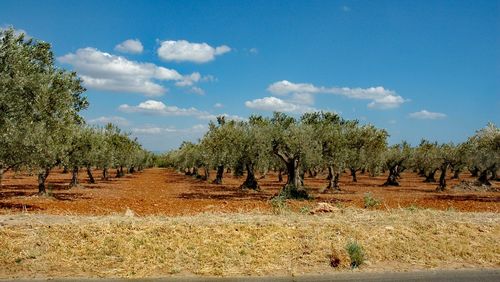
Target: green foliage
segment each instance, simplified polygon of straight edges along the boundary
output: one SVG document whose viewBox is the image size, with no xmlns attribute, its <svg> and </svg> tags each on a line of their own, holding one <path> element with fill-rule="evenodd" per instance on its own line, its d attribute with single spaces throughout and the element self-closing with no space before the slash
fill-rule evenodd
<svg viewBox="0 0 500 282">
<path fill-rule="evenodd" d="M 371 193 L 365 193 L 363 198 L 364 202 L 364 207 L 367 208 L 373 208 L 380 205 L 381 203 L 381 201 L 377 199 L 374 198 Z"/>
<path fill-rule="evenodd" d="M 77 114 L 88 106 L 87 99 L 81 95 L 85 90 L 81 85 L 81 81 L 75 73 L 65 71 L 54 66 L 54 58 L 50 44 L 41 41 L 31 40 L 25 40 L 24 35 L 15 35 L 13 28 L 0 32 L 0 133 L 0 164 L 7 167 L 26 166 L 43 169 L 49 168 L 55 165 L 63 159 L 71 140 L 73 131 L 84 120 Z"/>
<path fill-rule="evenodd" d="M 469 147 L 467 158 L 469 167 L 478 169 L 480 173 L 480 181 L 484 184 L 488 184 L 488 173 L 495 173 L 500 167 L 500 129 L 490 122 L 486 127 L 476 132 L 476 134 L 468 139 L 467 143 Z"/>
<path fill-rule="evenodd" d="M 364 251 L 362 247 L 358 242 L 353 240 L 353 241 L 348 242 L 348 243 L 345 248 L 350 258 L 351 262 L 351 268 L 357 268 L 363 264 L 365 259 L 365 255 Z"/>
</svg>

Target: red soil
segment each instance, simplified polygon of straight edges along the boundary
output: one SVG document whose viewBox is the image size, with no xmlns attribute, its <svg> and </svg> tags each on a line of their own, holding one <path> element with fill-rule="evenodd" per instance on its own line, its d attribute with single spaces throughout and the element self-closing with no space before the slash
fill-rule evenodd
<svg viewBox="0 0 500 282">
<path fill-rule="evenodd" d="M 235 178 L 230 174 L 224 174 L 224 185 L 216 185 L 184 175 L 168 169 L 155 168 L 121 178 L 108 181 L 100 181 L 96 184 L 87 184 L 82 176 L 82 186 L 70 189 L 68 185 L 71 175 L 55 171 L 48 177 L 49 196 L 37 196 L 36 177 L 27 175 L 14 176 L 11 172 L 7 173 L 0 190 L 0 213 L 5 213 L 25 211 L 38 213 L 95 215 L 122 214 L 129 208 L 139 215 L 186 215 L 204 212 L 240 212 L 257 211 L 268 212 L 270 208 L 269 199 L 278 192 L 283 183 L 278 183 L 276 174 L 272 173 L 259 180 L 262 192 L 242 191 L 238 188 L 245 178 Z M 460 180 L 448 180 L 449 189 L 444 192 L 435 192 L 436 183 L 423 183 L 422 178 L 412 173 L 403 173 L 400 187 L 379 187 L 385 180 L 385 175 L 372 178 L 366 175 L 358 175 L 358 183 L 352 183 L 349 175 L 342 176 L 340 183 L 342 191 L 337 193 L 320 194 L 319 189 L 327 184 L 324 175 L 313 178 L 306 178 L 305 182 L 315 199 L 308 201 L 288 201 L 295 210 L 305 206 L 312 207 L 317 202 L 337 203 L 346 206 L 363 207 L 363 196 L 368 192 L 381 201 L 380 209 L 406 207 L 414 207 L 440 209 L 453 209 L 459 211 L 481 211 L 500 212 L 500 194 L 496 192 L 464 192 L 454 191 L 450 188 Z M 460 179 L 473 180 L 465 172 Z M 493 182 L 494 187 L 500 187 L 500 182 Z"/>
</svg>

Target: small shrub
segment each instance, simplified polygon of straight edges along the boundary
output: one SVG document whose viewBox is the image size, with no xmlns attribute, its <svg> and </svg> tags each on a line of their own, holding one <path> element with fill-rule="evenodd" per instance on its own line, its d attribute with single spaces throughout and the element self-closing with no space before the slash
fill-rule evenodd
<svg viewBox="0 0 500 282">
<path fill-rule="evenodd" d="M 301 207 L 299 211 L 300 211 L 301 214 L 309 214 L 311 210 L 310 207 L 306 206 L 302 206 L 304 207 Z"/>
<path fill-rule="evenodd" d="M 295 199 L 306 200 L 311 199 L 310 195 L 306 191 L 305 187 L 302 187 L 298 188 L 290 184 L 289 185 L 285 185 L 281 190 L 278 195 L 278 197 L 281 197 L 285 199 Z"/>
<path fill-rule="evenodd" d="M 370 193 L 366 193 L 364 196 L 364 207 L 367 208 L 372 208 L 377 206 L 381 204 L 381 201 L 377 199 L 373 198 L 372 194 Z"/>
<path fill-rule="evenodd" d="M 273 214 L 282 214 L 288 212 L 289 212 L 290 209 L 286 201 L 286 198 L 285 198 L 281 196 L 275 196 L 277 197 L 273 197 L 270 201 L 271 209 Z"/>
<path fill-rule="evenodd" d="M 356 268 L 363 264 L 363 263 L 365 259 L 365 255 L 362 247 L 358 242 L 354 241 L 350 241 L 346 246 L 346 250 L 350 258 L 351 262 L 351 268 Z"/>
</svg>

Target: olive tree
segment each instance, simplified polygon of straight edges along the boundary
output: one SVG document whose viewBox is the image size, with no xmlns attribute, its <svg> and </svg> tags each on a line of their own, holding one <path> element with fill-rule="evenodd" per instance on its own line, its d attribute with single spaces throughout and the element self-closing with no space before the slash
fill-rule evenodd
<svg viewBox="0 0 500 282">
<path fill-rule="evenodd" d="M 378 129 L 372 125 L 367 125 L 359 126 L 357 122 L 353 122 L 346 124 L 346 139 L 348 140 L 347 147 L 347 166 L 351 173 L 353 183 L 358 181 L 357 180 L 356 172 L 367 167 L 371 167 L 372 172 L 376 166 L 380 165 L 382 154 L 386 148 L 388 133 L 384 130 Z"/>
<path fill-rule="evenodd" d="M 415 152 L 413 161 L 416 169 L 418 170 L 419 175 L 424 176 L 425 178 L 424 182 L 436 182 L 435 176 L 436 172 L 440 169 L 441 163 L 440 154 L 437 142 L 431 142 L 427 140 L 423 139 L 420 143 L 418 147 L 415 148 Z"/>
<path fill-rule="evenodd" d="M 255 169 L 259 167 L 266 171 L 272 157 L 272 149 L 270 139 L 271 129 L 269 120 L 265 119 L 260 116 L 251 116 L 248 122 L 240 122 L 236 128 L 239 143 L 235 144 L 239 153 L 238 162 L 243 165 L 246 171 L 246 178 L 240 188 L 257 190 L 259 189 L 259 185 L 255 175 Z"/>
<path fill-rule="evenodd" d="M 488 123 L 486 127 L 477 131 L 475 135 L 469 138 L 468 142 L 471 147 L 468 157 L 468 165 L 477 169 L 479 173 L 478 180 L 478 184 L 491 185 L 489 179 L 497 179 L 497 171 L 500 166 L 500 131 L 498 127 L 492 123 Z"/>
<path fill-rule="evenodd" d="M 384 152 L 384 163 L 385 169 L 389 170 L 389 174 L 387 179 L 383 186 L 399 186 L 398 178 L 400 178 L 400 174 L 409 166 L 409 162 L 411 158 L 412 153 L 412 149 L 407 142 L 402 142 L 401 144 L 397 144 L 390 147 Z"/>
<path fill-rule="evenodd" d="M 303 180 L 301 177 L 302 162 L 310 156 L 321 154 L 321 145 L 320 141 L 314 138 L 314 127 L 305 123 L 296 121 L 293 117 L 288 116 L 282 113 L 275 113 L 271 119 L 271 131 L 270 133 L 273 153 L 282 161 L 286 168 L 287 174 L 287 181 L 279 195 L 288 198 L 301 198 L 308 197 L 307 191 L 304 189 Z"/>
<path fill-rule="evenodd" d="M 328 168 L 328 185 L 323 191 L 323 192 L 331 190 L 340 190 L 339 183 L 340 174 L 345 168 L 347 157 L 347 140 L 345 132 L 346 126 L 351 121 L 346 121 L 336 114 L 327 112 L 317 112 L 313 113 L 307 113 L 302 116 L 302 121 L 305 123 L 314 127 L 314 138 L 321 143 L 321 156 L 322 164 Z"/>
<path fill-rule="evenodd" d="M 233 146 L 233 144 L 237 144 L 239 137 L 235 128 L 237 126 L 237 122 L 233 120 L 227 122 L 223 116 L 222 116 L 217 118 L 217 124 L 210 122 L 208 131 L 202 139 L 202 145 L 204 149 L 206 149 L 210 157 L 210 162 L 212 166 L 216 168 L 216 177 L 213 183 L 218 184 L 222 184 L 223 175 L 225 167 L 232 167 L 235 162 L 236 162 L 238 153 L 237 150 L 237 146 Z"/>
<path fill-rule="evenodd" d="M 33 40 L 25 40 L 23 35 L 15 35 L 13 29 L 9 29 L 0 33 L 0 108 L 0 119 L 4 122 L 6 129 L 2 128 L 1 143 L 6 145 L 6 150 L 15 150 L 7 154 L 2 153 L 0 164 L 9 166 L 16 165 L 17 158 L 8 157 L 15 152 L 21 154 L 21 162 L 25 165 L 39 170 L 38 177 L 39 194 L 45 194 L 45 181 L 52 167 L 58 164 L 63 158 L 72 135 L 77 125 L 82 123 L 82 119 L 77 113 L 88 106 L 86 99 L 81 95 L 85 90 L 81 85 L 81 81 L 74 72 L 68 72 L 54 66 L 54 57 L 49 43 Z M 22 129 L 24 141 L 19 141 L 19 135 L 13 132 L 19 132 Z"/>
</svg>

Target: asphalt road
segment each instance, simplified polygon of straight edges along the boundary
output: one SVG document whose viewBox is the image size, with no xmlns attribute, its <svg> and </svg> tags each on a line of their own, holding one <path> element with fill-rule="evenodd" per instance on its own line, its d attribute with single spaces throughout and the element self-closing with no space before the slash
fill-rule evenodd
<svg viewBox="0 0 500 282">
<path fill-rule="evenodd" d="M 499 269 L 477 270 L 443 270 L 429 271 L 407 272 L 395 273 L 391 272 L 383 273 L 343 273 L 323 275 L 313 275 L 281 277 L 224 277 L 220 278 L 214 277 L 181 277 L 159 278 L 135 279 L 85 279 L 79 278 L 57 279 L 26 279 L 8 280 L 0 279 L 1 282 L 5 281 L 28 282 L 41 281 L 62 282 L 73 282 L 77 281 L 90 282 L 117 282 L 124 281 L 169 282 L 186 282 L 190 281 L 199 282 L 203 281 L 214 282 L 253 282 L 258 281 L 281 282 L 316 282 L 339 281 L 376 281 L 374 282 L 409 281 L 460 282 L 480 281 L 481 282 L 500 282 L 500 267 Z"/>
</svg>

